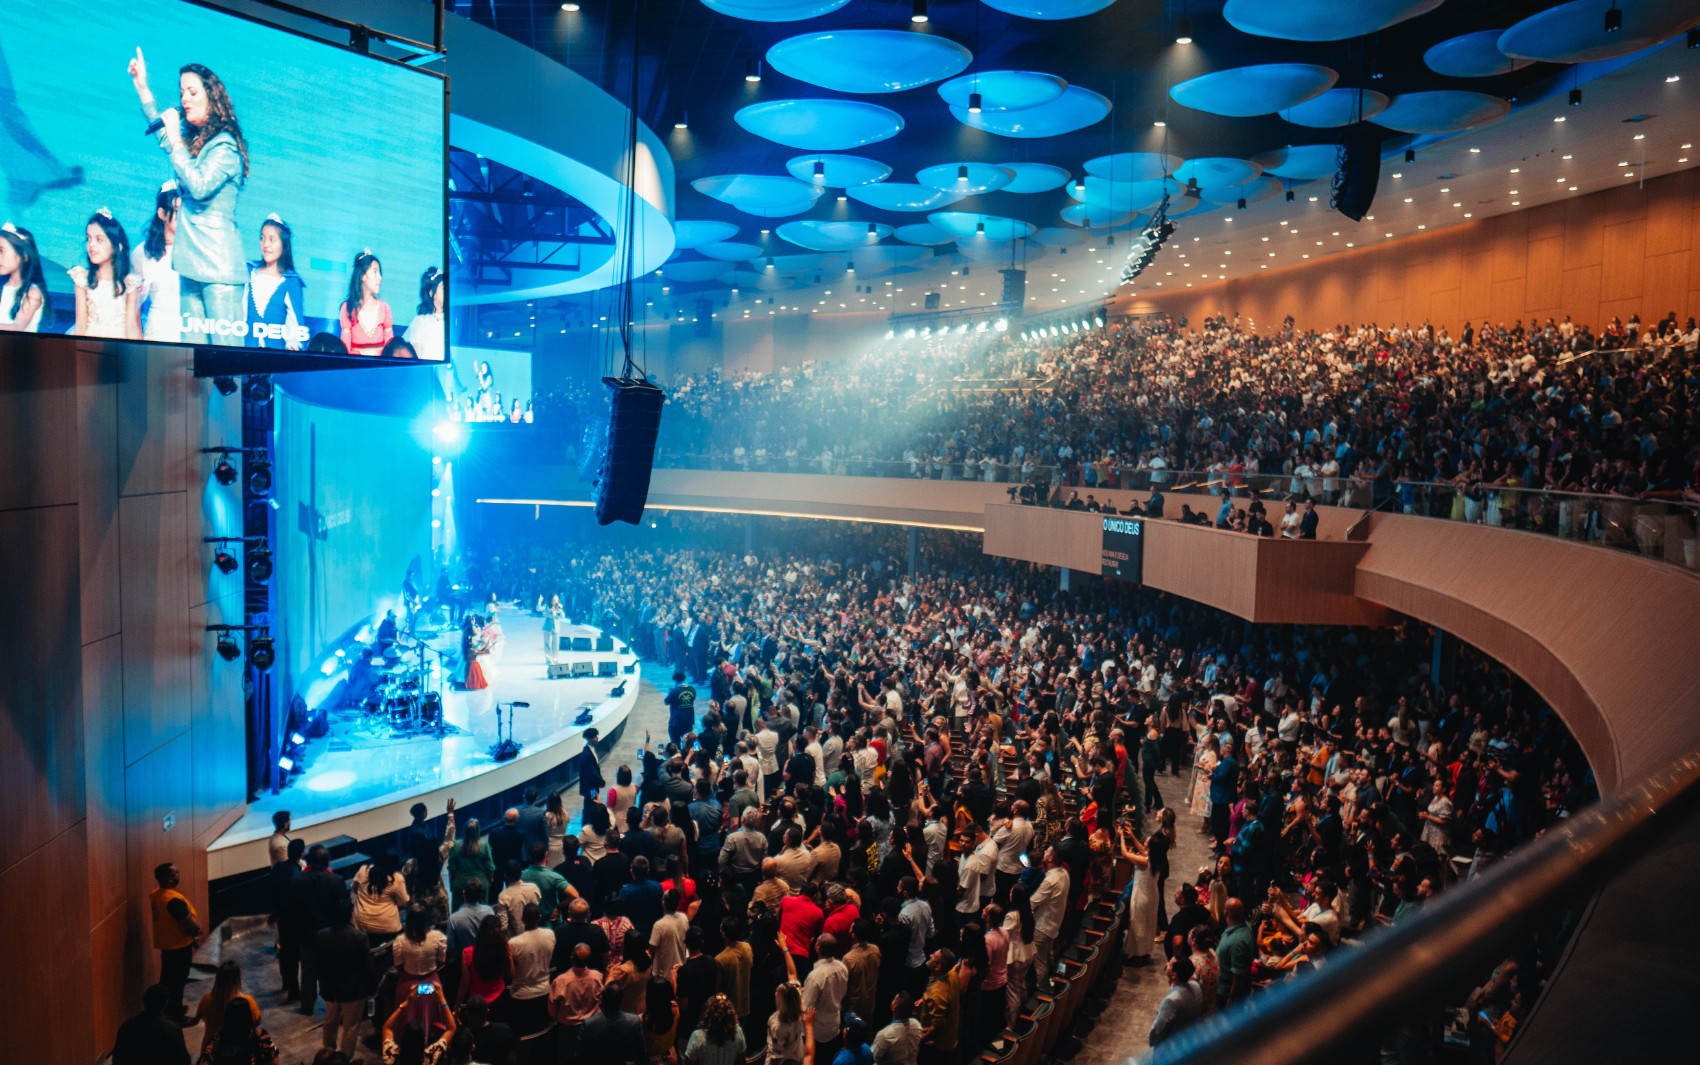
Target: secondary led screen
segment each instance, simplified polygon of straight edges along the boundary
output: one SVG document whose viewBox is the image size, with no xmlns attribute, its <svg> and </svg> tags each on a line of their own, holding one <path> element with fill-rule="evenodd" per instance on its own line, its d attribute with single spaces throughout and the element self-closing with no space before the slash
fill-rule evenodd
<svg viewBox="0 0 1700 1065">
<path fill-rule="evenodd" d="M 179 0 L 80 0 L 0 6 L 0 330 L 396 358 L 444 359 L 444 81 L 438 77 Z"/>
</svg>

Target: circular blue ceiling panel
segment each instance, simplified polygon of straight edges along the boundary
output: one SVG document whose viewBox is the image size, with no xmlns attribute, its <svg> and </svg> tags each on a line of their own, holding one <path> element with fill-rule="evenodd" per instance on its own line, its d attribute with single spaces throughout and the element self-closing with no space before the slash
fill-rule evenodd
<svg viewBox="0 0 1700 1065">
<path fill-rule="evenodd" d="M 1331 0 L 1228 0 L 1223 9 L 1224 18 L 1237 29 L 1252 35 L 1286 40 L 1315 41 L 1343 40 L 1369 34 L 1435 9 L 1443 0 L 1352 0 L 1348 3 Z"/>
<path fill-rule="evenodd" d="M 1092 14 L 1111 6 L 1116 0 L 982 0 L 986 5 L 1009 14 L 1039 20 L 1061 20 L 1077 18 Z"/>
<path fill-rule="evenodd" d="M 677 248 L 684 249 L 696 248 L 707 244 L 728 240 L 738 234 L 738 226 L 729 222 L 698 220 L 677 220 L 673 223 L 675 234 L 675 243 Z"/>
<path fill-rule="evenodd" d="M 1291 146 L 1266 152 L 1254 157 L 1252 161 L 1262 167 L 1264 173 L 1293 181 L 1310 181 L 1335 174 L 1339 168 L 1339 146 L 1332 144 Z"/>
<path fill-rule="evenodd" d="M 799 21 L 830 13 L 849 4 L 849 0 L 702 0 L 703 4 L 716 12 L 751 21 L 774 22 Z"/>
<path fill-rule="evenodd" d="M 1508 58 L 1498 47 L 1498 41 L 1504 30 L 1484 30 L 1458 36 L 1431 46 L 1424 55 L 1424 62 L 1432 71 L 1443 76 L 1461 78 L 1481 78 L 1501 75 L 1530 65 L 1533 60 Z"/>
<path fill-rule="evenodd" d="M 911 244 L 929 246 L 936 246 L 952 243 L 957 237 L 929 223 L 918 223 L 900 227 L 895 230 L 896 238 Z"/>
<path fill-rule="evenodd" d="M 1361 119 L 1370 119 L 1386 108 L 1390 101 L 1386 95 L 1373 90 L 1349 88 L 1334 88 L 1310 100 L 1279 111 L 1281 117 L 1294 124 L 1314 128 L 1335 128 L 1353 124 Z"/>
<path fill-rule="evenodd" d="M 796 275 L 808 270 L 818 269 L 829 260 L 824 254 L 793 254 L 770 257 L 773 264 L 771 272 L 785 276 Z M 752 264 L 765 269 L 769 259 L 761 259 Z"/>
<path fill-rule="evenodd" d="M 1216 188 L 1201 188 L 1201 199 L 1222 206 L 1236 205 L 1238 200 L 1242 197 L 1250 204 L 1273 198 L 1285 188 L 1280 181 L 1271 177 L 1259 177 L 1242 185 Z"/>
<path fill-rule="evenodd" d="M 1110 113 L 1111 104 L 1107 97 L 1071 84 L 1060 96 L 1050 102 L 1017 111 L 970 113 L 964 108 L 951 107 L 952 114 L 965 125 L 1004 136 L 1029 139 L 1065 134 L 1086 128 L 1102 120 Z"/>
<path fill-rule="evenodd" d="M 923 261 L 933 257 L 933 252 L 928 248 L 903 245 L 876 245 L 854 250 L 849 257 L 855 262 L 858 273 L 882 272 L 896 267 Z"/>
<path fill-rule="evenodd" d="M 850 248 L 875 243 L 888 237 L 892 234 L 894 228 L 887 224 L 856 221 L 823 221 L 816 223 L 817 230 L 826 238 L 838 241 L 840 247 Z M 873 233 L 869 232 L 869 226 L 873 226 Z"/>
<path fill-rule="evenodd" d="M 667 262 L 662 269 L 662 280 L 685 283 L 697 283 L 720 280 L 730 276 L 735 268 L 733 263 L 709 259 Z"/>
<path fill-rule="evenodd" d="M 1064 208 L 1060 212 L 1061 219 L 1069 224 L 1081 227 L 1111 229 L 1125 224 L 1137 216 L 1138 212 L 1114 210 L 1085 203 L 1077 203 Z"/>
<path fill-rule="evenodd" d="M 1502 98 L 1481 93 L 1459 90 L 1438 90 L 1401 94 L 1395 97 L 1389 107 L 1378 115 L 1375 121 L 1385 127 L 1403 132 L 1429 134 L 1455 132 L 1483 125 L 1501 118 L 1510 111 L 1510 103 Z"/>
<path fill-rule="evenodd" d="M 988 163 L 954 162 L 928 167 L 918 172 L 917 180 L 922 185 L 963 196 L 974 195 L 1002 189 L 1008 186 L 1015 176 L 1012 171 Z"/>
<path fill-rule="evenodd" d="M 853 155 L 825 154 L 811 154 L 792 158 L 786 165 L 787 171 L 798 180 L 833 188 L 846 188 L 885 180 L 892 172 L 890 167 L 875 160 Z M 816 163 L 820 164 L 821 176 L 816 177 Z"/>
<path fill-rule="evenodd" d="M 897 112 L 864 101 L 827 99 L 782 99 L 753 104 L 738 110 L 734 119 L 746 130 L 770 141 L 805 150 L 826 151 L 853 148 L 888 139 L 903 130 L 904 120 Z"/>
<path fill-rule="evenodd" d="M 1085 171 L 1089 175 L 1116 182 L 1156 181 L 1172 173 L 1183 161 L 1180 157 L 1162 153 L 1140 152 L 1125 152 L 1093 158 L 1084 164 Z"/>
<path fill-rule="evenodd" d="M 1173 177 L 1183 184 L 1193 180 L 1201 188 L 1207 189 L 1241 185 L 1254 179 L 1260 175 L 1262 169 L 1255 163 L 1237 158 L 1207 157 L 1188 160 L 1175 170 Z"/>
<path fill-rule="evenodd" d="M 931 214 L 927 218 L 934 226 L 957 237 L 959 242 L 974 239 L 982 239 L 988 241 L 1007 241 L 1026 237 L 1034 231 L 1035 227 L 1025 221 L 999 216 L 969 212 L 944 211 Z"/>
<path fill-rule="evenodd" d="M 957 254 L 973 262 L 998 263 L 1008 266 L 1016 265 L 1019 261 L 1017 253 L 1018 242 L 1011 240 L 992 240 L 976 238 L 966 240 L 957 246 Z M 967 293 L 960 293 L 958 299 L 967 299 Z"/>
<path fill-rule="evenodd" d="M 953 203 L 964 197 L 918 184 L 895 182 L 881 182 L 873 184 L 853 187 L 846 190 L 849 197 L 874 208 L 896 211 L 931 211 Z"/>
<path fill-rule="evenodd" d="M 1602 60 L 1633 54 L 1700 24 L 1700 9 L 1690 0 L 1617 0 L 1615 5 L 1622 14 L 1621 29 L 1606 33 L 1604 19 L 1612 0 L 1576 0 L 1536 13 L 1512 26 L 1498 38 L 1497 48 L 1507 56 L 1537 61 L 1571 63 Z"/>
<path fill-rule="evenodd" d="M 757 245 L 738 242 L 717 242 L 700 246 L 697 250 L 703 255 L 722 261 L 733 262 L 747 261 L 761 255 L 761 248 Z"/>
<path fill-rule="evenodd" d="M 705 195 L 730 205 L 746 213 L 762 217 L 783 217 L 802 213 L 810 209 L 823 192 L 821 188 L 787 177 L 768 175 L 735 174 L 699 178 L 691 183 L 693 188 Z"/>
<path fill-rule="evenodd" d="M 997 164 L 1003 169 L 1011 171 L 1015 176 L 1001 191 L 1028 194 L 1054 190 L 1067 183 L 1072 175 L 1068 170 L 1047 164 L 1023 162 Z"/>
<path fill-rule="evenodd" d="M 767 61 L 779 72 L 801 81 L 844 93 L 891 93 L 912 89 L 959 74 L 972 61 L 972 54 L 963 46 L 939 36 L 902 30 L 850 29 L 805 34 L 780 41 L 767 51 Z"/>
<path fill-rule="evenodd" d="M 1033 235 L 1033 241 L 1047 247 L 1070 247 L 1084 242 L 1087 235 L 1078 228 L 1056 227 L 1039 228 Z"/>
<path fill-rule="evenodd" d="M 1163 178 L 1146 181 L 1116 182 L 1089 175 L 1084 180 L 1084 189 L 1070 185 L 1068 191 L 1072 199 L 1094 206 L 1119 212 L 1147 210 L 1159 204 L 1166 192 L 1179 191 L 1179 183 Z"/>
<path fill-rule="evenodd" d="M 982 110 L 992 112 L 1021 110 L 1050 102 L 1061 96 L 1067 87 L 1067 81 L 1054 75 L 1028 71 L 1001 70 L 978 72 L 953 79 L 939 86 L 938 93 L 952 107 L 967 110 L 971 94 L 978 92 L 982 98 Z"/>
<path fill-rule="evenodd" d="M 820 229 L 821 222 L 813 220 L 803 220 L 784 223 L 777 228 L 776 232 L 779 237 L 793 244 L 811 251 L 829 252 L 842 250 L 854 243 L 826 235 Z"/>
<path fill-rule="evenodd" d="M 1250 117 L 1272 113 L 1316 97 L 1333 87 L 1339 74 L 1330 68 L 1312 64 L 1276 63 L 1249 66 L 1212 72 L 1174 85 L 1170 91 L 1171 98 L 1185 107 L 1227 117 Z"/>
</svg>

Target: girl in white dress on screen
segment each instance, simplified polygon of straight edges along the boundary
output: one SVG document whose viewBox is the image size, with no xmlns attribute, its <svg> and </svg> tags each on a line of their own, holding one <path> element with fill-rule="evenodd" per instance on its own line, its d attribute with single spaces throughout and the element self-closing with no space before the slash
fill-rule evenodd
<svg viewBox="0 0 1700 1065">
<path fill-rule="evenodd" d="M 416 313 L 405 334 L 405 339 L 413 346 L 419 360 L 442 362 L 446 354 L 446 322 L 444 312 L 444 291 L 446 276 L 439 268 L 433 266 L 427 268 L 421 277 L 419 302 Z"/>
<path fill-rule="evenodd" d="M 45 283 L 40 256 L 31 233 L 8 221 L 0 225 L 0 332 L 37 332 L 45 315 Z"/>
<path fill-rule="evenodd" d="M 68 273 L 75 285 L 76 319 L 71 335 L 117 339 L 141 340 L 139 312 L 142 286 L 139 276 L 121 272 L 131 264 L 130 243 L 124 229 L 107 208 L 101 207 L 90 219 L 85 228 L 86 263 L 72 268 Z"/>
<path fill-rule="evenodd" d="M 156 196 L 156 208 L 141 246 L 135 249 L 131 259 L 133 272 L 141 278 L 141 312 L 142 336 L 144 340 L 176 343 L 181 341 L 180 277 L 172 266 L 172 253 L 175 241 L 180 198 L 176 178 L 163 184 Z"/>
</svg>

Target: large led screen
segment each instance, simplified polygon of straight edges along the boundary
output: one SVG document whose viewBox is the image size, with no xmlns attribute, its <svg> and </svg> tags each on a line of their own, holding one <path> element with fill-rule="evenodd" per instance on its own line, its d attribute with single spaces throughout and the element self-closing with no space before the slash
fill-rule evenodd
<svg viewBox="0 0 1700 1065">
<path fill-rule="evenodd" d="M 441 360 L 445 357 L 444 215 L 445 82 L 439 77 L 181 0 L 77 0 L 65 3 L 0 3 L 0 329 L 227 347 Z"/>
</svg>

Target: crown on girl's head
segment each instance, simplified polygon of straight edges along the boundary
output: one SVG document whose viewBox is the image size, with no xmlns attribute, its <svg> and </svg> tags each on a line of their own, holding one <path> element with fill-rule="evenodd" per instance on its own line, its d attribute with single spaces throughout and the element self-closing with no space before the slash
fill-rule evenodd
<svg viewBox="0 0 1700 1065">
<path fill-rule="evenodd" d="M 177 191 L 179 187 L 178 179 L 172 178 L 163 183 L 160 187 L 159 193 L 173 192 Z"/>
<path fill-rule="evenodd" d="M 7 219 L 4 223 L 0 223 L 0 231 L 10 233 L 15 235 L 19 235 L 19 231 L 11 221 Z"/>
<path fill-rule="evenodd" d="M 361 254 L 364 257 L 376 257 L 370 248 L 363 248 Z"/>
<path fill-rule="evenodd" d="M 267 214 L 265 221 L 271 223 L 288 228 L 288 225 L 276 212 Z"/>
<path fill-rule="evenodd" d="M 94 213 L 98 216 L 110 221 L 114 220 L 114 216 L 108 207 L 102 206 Z"/>
</svg>

